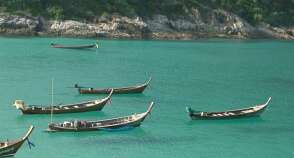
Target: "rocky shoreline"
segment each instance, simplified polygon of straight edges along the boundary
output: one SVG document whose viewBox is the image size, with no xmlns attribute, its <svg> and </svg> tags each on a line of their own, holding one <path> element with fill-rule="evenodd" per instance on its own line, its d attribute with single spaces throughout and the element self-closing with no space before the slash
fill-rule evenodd
<svg viewBox="0 0 294 158">
<path fill-rule="evenodd" d="M 57 21 L 59 20 L 46 20 L 41 17 L 18 16 L 14 15 L 0 15 L 0 35 L 4 35 L 11 36 L 15 35 L 20 36 L 50 36 L 73 37 L 98 38 L 140 39 L 167 39 L 190 40 L 202 38 L 222 38 L 245 39 L 265 39 L 263 38 L 294 40 L 294 27 L 288 28 L 274 27 L 268 24 L 263 23 L 256 26 L 253 26 L 241 18 L 234 14 L 221 10 L 213 10 L 205 14 L 201 14 L 199 10 L 193 8 L 187 16 L 169 17 L 165 15 L 156 15 L 147 18 L 143 17 L 132 17 L 132 18 L 119 15 L 105 15 L 100 17 L 95 20 L 95 23 L 90 23 L 71 20 Z"/>
</svg>

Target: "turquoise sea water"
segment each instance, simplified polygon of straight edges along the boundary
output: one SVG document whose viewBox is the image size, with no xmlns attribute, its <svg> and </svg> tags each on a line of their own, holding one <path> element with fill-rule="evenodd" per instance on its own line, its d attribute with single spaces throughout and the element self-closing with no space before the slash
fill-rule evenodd
<svg viewBox="0 0 294 158">
<path fill-rule="evenodd" d="M 88 39 L 44 38 L 0 38 L 0 113 L 1 127 L 0 136 L 2 140 L 17 138 L 23 135 L 31 123 L 37 127 L 31 137 L 31 141 L 37 146 L 30 151 L 26 143 L 17 153 L 16 158 L 74 158 L 91 158 L 95 157 L 114 158 L 177 158 L 181 157 L 186 158 L 196 157 L 207 158 L 227 158 L 231 157 L 246 158 L 294 158 L 294 130 L 294 41 L 250 41 L 228 40 L 178 41 L 143 41 L 121 40 L 101 40 L 99 50 L 71 50 L 50 48 L 49 44 L 53 42 L 67 44 L 87 44 L 95 41 Z M 104 131 L 77 133 L 47 133 L 43 132 L 50 120 L 50 115 L 23 115 L 11 105 L 15 99 L 23 99 L 28 104 L 51 104 L 51 79 L 54 78 L 54 103 L 73 103 L 92 99 L 105 97 L 105 95 L 79 95 L 76 90 L 69 87 L 76 83 L 87 86 L 102 87 L 117 87 L 137 84 L 146 81 L 150 75 L 153 79 L 150 86 L 143 94 L 113 96 L 112 103 L 99 112 L 93 112 L 58 115 L 54 115 L 53 121 L 58 122 L 65 120 L 81 119 L 90 120 L 103 119 L 127 115 L 134 113 L 144 112 L 151 101 L 155 102 L 154 109 L 151 115 L 144 121 L 140 127 L 135 129 L 109 132 Z M 272 101 L 261 117 L 227 120 L 203 120 L 191 121 L 184 108 L 190 105 L 194 110 L 215 111 L 245 107 L 264 102 L 272 95 Z"/>
</svg>

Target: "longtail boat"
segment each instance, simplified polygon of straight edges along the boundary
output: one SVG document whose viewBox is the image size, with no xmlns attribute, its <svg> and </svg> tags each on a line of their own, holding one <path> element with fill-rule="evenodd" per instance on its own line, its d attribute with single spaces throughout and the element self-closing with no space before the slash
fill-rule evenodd
<svg viewBox="0 0 294 158">
<path fill-rule="evenodd" d="M 78 120 L 72 121 L 65 121 L 61 123 L 51 123 L 48 125 L 48 129 L 45 131 L 52 132 L 75 132 L 88 131 L 107 130 L 111 130 L 125 128 L 138 127 L 144 120 L 151 111 L 153 107 L 153 102 L 151 102 L 146 112 L 141 113 L 137 114 L 134 114 L 127 116 L 116 118 L 104 120 L 92 121 L 82 121 Z"/>
<path fill-rule="evenodd" d="M 192 110 L 190 107 L 186 107 L 186 109 L 191 119 L 221 119 L 236 118 L 253 116 L 257 116 L 263 112 L 267 107 L 271 99 L 271 97 L 269 97 L 267 101 L 263 104 L 253 106 L 246 108 L 241 109 L 231 110 L 220 112 L 205 112 Z"/>
<path fill-rule="evenodd" d="M 14 156 L 16 153 L 21 147 L 24 142 L 28 139 L 34 128 L 34 126 L 30 126 L 29 130 L 27 132 L 24 137 L 20 138 L 21 139 L 11 141 L 7 140 L 7 141 L 0 142 L 0 157 L 3 157 Z M 29 142 L 28 140 L 29 145 L 33 143 Z"/>
<path fill-rule="evenodd" d="M 22 111 L 23 114 L 48 114 L 55 113 L 53 114 L 68 113 L 86 112 L 89 111 L 99 111 L 103 109 L 107 102 L 109 102 L 113 93 L 113 90 L 110 90 L 110 92 L 108 96 L 102 99 L 93 100 L 84 102 L 71 104 L 59 105 L 50 106 L 50 105 L 45 106 L 39 105 L 32 105 L 26 106 L 23 100 L 16 100 L 13 105 L 14 106 L 18 109 Z"/>
<path fill-rule="evenodd" d="M 78 88 L 78 92 L 81 94 L 102 94 L 109 93 L 110 90 L 113 89 L 113 93 L 116 94 L 136 93 L 142 93 L 146 88 L 149 84 L 151 80 L 151 76 L 149 79 L 149 80 L 144 83 L 140 85 L 134 86 L 125 87 L 117 88 L 100 88 L 84 87 L 80 86 L 77 84 L 74 85 L 74 88 Z"/>
<path fill-rule="evenodd" d="M 98 48 L 99 47 L 97 43 L 88 45 L 84 45 L 70 46 L 66 46 L 54 43 L 51 43 L 51 47 L 56 48 L 72 49 L 83 49 L 94 48 Z"/>
</svg>

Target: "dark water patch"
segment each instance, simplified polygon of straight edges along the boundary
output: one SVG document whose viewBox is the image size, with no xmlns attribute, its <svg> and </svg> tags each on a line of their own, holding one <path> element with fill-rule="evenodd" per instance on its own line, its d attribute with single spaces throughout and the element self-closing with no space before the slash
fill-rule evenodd
<svg viewBox="0 0 294 158">
<path fill-rule="evenodd" d="M 271 78 L 267 80 L 264 80 L 273 84 L 278 84 L 283 86 L 281 87 L 285 87 L 283 88 L 287 87 L 289 88 L 294 86 L 294 79 L 286 78 Z M 289 86 L 291 87 L 288 87 Z"/>
<path fill-rule="evenodd" d="M 132 137 L 126 136 L 128 137 L 124 137 L 106 138 L 98 138 L 85 141 L 84 144 L 89 144 L 108 145 L 140 145 L 138 144 L 151 145 L 155 144 L 158 145 L 163 145 L 181 143 L 190 143 L 194 141 L 196 141 L 196 137 L 192 136 L 180 136 L 176 137 L 160 136 L 153 136 L 155 137 L 149 136 Z"/>
<path fill-rule="evenodd" d="M 148 97 L 148 95 L 143 93 L 136 93 L 134 94 L 113 94 L 114 97 L 121 98 L 126 98 L 124 97 L 131 98 L 141 98 Z"/>
<path fill-rule="evenodd" d="M 72 49 L 58 48 L 53 48 L 56 49 L 61 49 L 62 52 L 59 53 L 87 53 L 91 52 L 95 53 L 99 51 L 99 50 L 96 49 L 98 48 L 83 49 Z"/>
<path fill-rule="evenodd" d="M 106 129 L 102 129 L 100 130 L 111 132 L 119 132 L 131 130 L 136 127 L 128 126 L 124 126 L 126 127 L 122 127 L 113 129 L 104 128 Z"/>
<path fill-rule="evenodd" d="M 172 136 L 153 135 L 150 133 L 142 129 L 138 128 L 126 128 L 126 129 L 107 131 L 102 130 L 102 131 L 79 132 L 63 132 L 47 133 L 49 137 L 55 140 L 65 140 L 71 139 L 70 142 L 73 143 L 78 143 L 76 142 L 77 140 L 80 144 L 87 145 L 104 145 L 102 146 L 121 145 L 162 145 L 182 143 L 191 143 L 195 141 L 197 141 L 197 136 L 189 136 L 181 135 L 172 137 Z"/>
<path fill-rule="evenodd" d="M 275 125 L 261 125 L 257 126 L 249 126 L 243 127 L 245 126 L 240 126 L 236 128 L 235 129 L 235 130 L 240 132 L 241 133 L 246 133 L 257 134 L 257 133 L 273 135 L 285 134 L 289 134 L 294 133 L 294 127 L 287 126 Z"/>
<path fill-rule="evenodd" d="M 267 122 L 261 117 L 257 116 L 253 116 L 251 117 L 236 118 L 226 119 L 215 119 L 191 120 L 191 119 L 185 124 L 193 126 L 206 125 L 210 126 L 221 125 L 232 125 L 249 124 L 261 124 Z"/>
</svg>

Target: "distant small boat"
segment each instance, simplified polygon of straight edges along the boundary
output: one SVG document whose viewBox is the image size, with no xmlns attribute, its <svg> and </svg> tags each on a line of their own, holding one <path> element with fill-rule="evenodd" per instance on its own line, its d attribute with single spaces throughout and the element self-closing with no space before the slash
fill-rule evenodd
<svg viewBox="0 0 294 158">
<path fill-rule="evenodd" d="M 48 129 L 45 131 L 52 132 L 76 132 L 87 131 L 108 130 L 119 129 L 128 127 L 138 127 L 143 122 L 146 117 L 151 111 L 153 107 L 153 102 L 151 102 L 146 112 L 137 114 L 134 114 L 127 116 L 116 118 L 106 120 L 90 121 L 66 121 L 62 123 L 51 123 L 48 125 Z"/>
<path fill-rule="evenodd" d="M 98 111 L 102 110 L 102 109 L 109 100 L 110 102 L 111 97 L 113 93 L 113 90 L 110 90 L 110 92 L 108 96 L 102 99 L 100 99 L 89 101 L 79 103 L 60 105 L 56 105 L 52 106 L 48 105 L 49 106 L 34 105 L 26 106 L 23 100 L 16 100 L 13 105 L 14 106 L 16 106 L 16 108 L 21 110 L 23 114 L 48 114 L 55 113 L 53 114 L 68 113 L 73 113 L 91 111 Z"/>
<path fill-rule="evenodd" d="M 192 110 L 190 107 L 187 107 L 186 109 L 189 115 L 192 119 L 220 119 L 235 118 L 251 116 L 256 116 L 260 114 L 265 110 L 271 99 L 271 97 L 269 97 L 266 103 L 258 105 L 253 106 L 248 108 L 232 110 L 221 112 L 205 112 Z"/>
<path fill-rule="evenodd" d="M 99 47 L 97 43 L 96 44 L 84 45 L 70 46 L 66 46 L 54 43 L 51 43 L 51 47 L 55 48 L 59 48 L 72 49 L 81 49 L 96 48 L 94 47 L 98 48 Z"/>
<path fill-rule="evenodd" d="M 3 157 L 14 156 L 16 153 L 21 147 L 23 143 L 27 140 L 28 140 L 28 138 L 32 132 L 34 128 L 34 126 L 30 126 L 30 127 L 26 134 L 25 135 L 25 136 L 18 140 L 10 141 L 9 140 L 2 142 L 0 142 L 0 157 Z"/>
<path fill-rule="evenodd" d="M 116 94 L 136 93 L 142 93 L 146 88 L 149 84 L 151 80 L 151 76 L 149 79 L 149 80 L 144 83 L 140 85 L 127 87 L 115 88 L 100 88 L 84 87 L 80 86 L 77 84 L 74 85 L 74 88 L 78 88 L 78 92 L 81 94 L 102 94 L 109 93 L 110 90 L 113 89 L 113 93 Z"/>
</svg>

